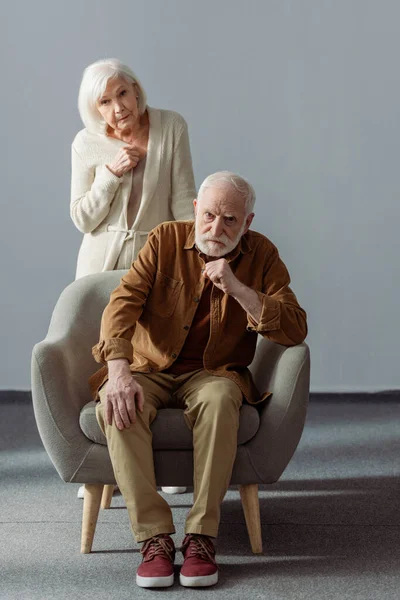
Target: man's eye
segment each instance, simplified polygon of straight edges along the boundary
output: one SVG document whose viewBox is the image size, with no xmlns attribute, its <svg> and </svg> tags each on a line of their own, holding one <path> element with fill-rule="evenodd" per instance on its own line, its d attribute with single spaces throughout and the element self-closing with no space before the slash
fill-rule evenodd
<svg viewBox="0 0 400 600">
<path fill-rule="evenodd" d="M 226 217 L 225 220 L 227 223 L 231 224 L 235 222 L 237 220 L 233 217 Z"/>
<path fill-rule="evenodd" d="M 120 94 L 122 96 L 126 94 L 126 90 L 122 90 Z"/>
</svg>

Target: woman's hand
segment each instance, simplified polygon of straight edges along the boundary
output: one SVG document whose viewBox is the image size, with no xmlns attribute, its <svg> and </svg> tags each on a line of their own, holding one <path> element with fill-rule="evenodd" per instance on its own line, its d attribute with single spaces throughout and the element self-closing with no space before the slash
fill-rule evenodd
<svg viewBox="0 0 400 600">
<path fill-rule="evenodd" d="M 136 422 L 136 410 L 143 411 L 144 401 L 144 397 L 143 390 L 130 371 L 128 361 L 124 359 L 109 360 L 109 379 L 106 385 L 105 418 L 107 424 L 111 426 L 113 418 L 117 429 L 122 430 L 129 427 Z"/>
<path fill-rule="evenodd" d="M 140 153 L 136 146 L 125 146 L 119 150 L 111 164 L 106 166 L 115 176 L 120 177 L 125 173 L 130 170 L 136 167 L 140 159 Z"/>
</svg>

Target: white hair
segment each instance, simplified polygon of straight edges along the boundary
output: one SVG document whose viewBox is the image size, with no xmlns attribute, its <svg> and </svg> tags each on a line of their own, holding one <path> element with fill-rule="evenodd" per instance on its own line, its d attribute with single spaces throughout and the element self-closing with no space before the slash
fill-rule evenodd
<svg viewBox="0 0 400 600">
<path fill-rule="evenodd" d="M 256 197 L 254 188 L 246 179 L 235 173 L 228 171 L 220 171 L 208 176 L 201 185 L 198 194 L 198 198 L 200 201 L 204 189 L 220 185 L 225 185 L 227 184 L 242 196 L 245 204 L 246 215 L 252 214 L 255 203 Z"/>
<path fill-rule="evenodd" d="M 97 108 L 96 103 L 105 91 L 109 80 L 119 78 L 123 79 L 129 83 L 135 83 L 138 91 L 138 99 L 139 113 L 143 115 L 147 106 L 147 96 L 140 82 L 133 71 L 117 59 L 105 59 L 94 62 L 84 70 L 78 96 L 78 107 L 81 118 L 85 126 L 90 132 L 97 133 L 104 133 L 106 129 L 106 123 Z"/>
</svg>

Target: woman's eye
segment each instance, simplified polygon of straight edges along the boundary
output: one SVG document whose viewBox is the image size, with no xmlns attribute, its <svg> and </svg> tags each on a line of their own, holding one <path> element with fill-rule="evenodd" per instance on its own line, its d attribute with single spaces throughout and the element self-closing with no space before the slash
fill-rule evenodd
<svg viewBox="0 0 400 600">
<path fill-rule="evenodd" d="M 105 105 L 110 101 L 106 100 L 101 100 L 100 104 L 103 105 Z"/>
<path fill-rule="evenodd" d="M 122 96 L 126 94 L 126 90 L 122 90 L 120 94 Z"/>
</svg>

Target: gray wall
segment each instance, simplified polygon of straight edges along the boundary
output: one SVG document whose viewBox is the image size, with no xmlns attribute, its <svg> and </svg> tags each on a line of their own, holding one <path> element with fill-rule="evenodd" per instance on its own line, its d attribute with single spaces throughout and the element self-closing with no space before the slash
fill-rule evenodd
<svg viewBox="0 0 400 600">
<path fill-rule="evenodd" d="M 29 363 L 32 344 L 44 338 L 54 304 L 63 288 L 72 280 L 81 236 L 69 219 L 70 143 L 81 125 L 75 103 L 83 67 L 99 58 L 116 56 L 132 66 L 144 83 L 151 105 L 179 110 L 189 122 L 197 185 L 208 173 L 225 168 L 238 171 L 252 181 L 258 194 L 256 227 L 276 242 L 292 276 L 293 287 L 309 316 L 309 341 L 313 356 L 312 389 L 318 391 L 380 390 L 400 387 L 398 316 L 400 291 L 398 217 L 400 73 L 398 63 L 400 52 L 400 4 L 395 0 L 150 0 L 42 1 L 2 4 L 0 17 L 2 69 L 0 106 L 3 123 L 0 257 L 2 278 L 0 388 L 30 389 Z"/>
</svg>

